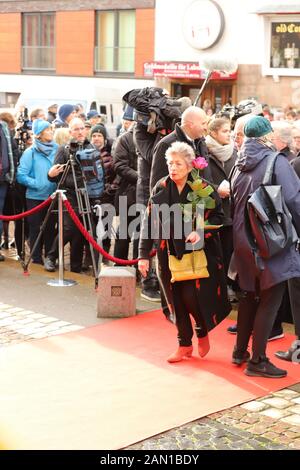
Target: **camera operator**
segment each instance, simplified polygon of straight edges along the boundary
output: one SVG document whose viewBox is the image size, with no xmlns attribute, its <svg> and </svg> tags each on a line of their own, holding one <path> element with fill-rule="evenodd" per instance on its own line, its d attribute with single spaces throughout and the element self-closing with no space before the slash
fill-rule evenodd
<svg viewBox="0 0 300 470">
<path fill-rule="evenodd" d="M 15 174 L 15 167 L 13 151 L 12 146 L 13 141 L 11 133 L 12 125 L 15 125 L 14 120 L 12 116 L 8 113 L 4 113 L 0 115 L 0 213 L 2 216 L 5 201 L 9 185 L 13 183 Z M 3 223 L 0 220 L 0 242 L 1 240 Z M 4 261 L 4 257 L 0 252 L 0 261 Z M 11 120 L 13 124 L 9 124 Z"/>
<path fill-rule="evenodd" d="M 83 177 L 80 164 L 76 158 L 77 151 L 90 147 L 90 142 L 85 138 L 86 134 L 84 124 L 80 118 L 75 118 L 70 121 L 69 128 L 71 139 L 70 144 L 59 147 L 55 159 L 54 164 L 50 169 L 48 173 L 48 179 L 59 184 L 59 189 L 65 189 L 69 201 L 78 215 L 78 206 L 75 188 L 75 183 L 71 167 L 69 170 L 62 184 L 59 183 L 63 174 L 66 165 L 70 159 L 73 159 L 75 173 L 76 183 L 78 187 L 83 187 Z M 70 241 L 70 261 L 71 271 L 79 273 L 82 269 L 82 263 L 84 239 L 81 233 L 73 222 L 68 212 L 65 212 L 63 229 L 64 245 Z M 51 272 L 55 271 L 55 262 L 58 256 L 58 237 L 56 237 L 54 243 L 45 260 L 44 266 L 46 270 Z"/>
<path fill-rule="evenodd" d="M 9 186 L 8 189 L 3 210 L 3 215 L 13 215 L 24 212 L 26 209 L 25 187 L 14 180 Z M 10 132 L 11 140 L 11 144 L 15 169 L 17 169 L 21 155 L 18 144 L 15 138 L 15 129 L 17 124 L 12 114 L 4 112 L 0 114 L 0 120 L 6 122 Z M 21 258 L 24 254 L 24 242 L 28 235 L 29 231 L 27 218 L 23 218 L 22 220 L 17 220 L 13 223 L 15 224 L 14 237 L 18 255 Z M 3 225 L 4 241 L 3 245 L 6 250 L 9 246 L 9 239 L 8 235 L 9 231 L 9 222 L 4 222 Z M 32 145 L 32 140 L 24 142 L 25 149 Z M 26 134 L 31 134 L 31 131 L 26 131 Z"/>
</svg>

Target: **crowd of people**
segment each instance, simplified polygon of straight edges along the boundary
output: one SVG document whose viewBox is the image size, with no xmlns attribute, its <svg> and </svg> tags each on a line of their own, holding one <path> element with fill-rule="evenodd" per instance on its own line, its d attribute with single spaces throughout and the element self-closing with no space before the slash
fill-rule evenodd
<svg viewBox="0 0 300 470">
<path fill-rule="evenodd" d="M 91 209 L 97 205 L 102 207 L 103 234 L 101 243 L 106 252 L 112 250 L 116 258 L 127 259 L 131 241 L 134 258 L 139 258 L 137 277 L 141 283 L 142 298 L 161 303 L 164 316 L 176 325 L 179 345 L 176 351 L 167 358 L 170 363 L 179 362 L 192 355 L 193 321 L 198 342 L 199 355 L 204 358 L 209 351 L 209 331 L 220 323 L 231 311 L 230 302 L 239 301 L 237 324 L 229 327 L 229 333 L 238 334 L 231 361 L 238 365 L 247 362 L 246 375 L 283 378 L 287 373 L 270 362 L 266 354 L 267 340 L 283 337 L 282 322 L 292 314 L 296 334 L 300 340 L 300 256 L 294 246 L 266 261 L 264 269 L 259 271 L 245 234 L 244 210 L 248 197 L 261 184 L 269 155 L 278 153 L 274 173 L 292 217 L 296 231 L 300 234 L 300 112 L 288 107 L 285 113 L 273 114 L 269 106 L 249 100 L 238 108 L 238 115 L 229 108 L 215 115 L 206 101 L 204 108 L 192 106 L 187 100 L 176 119 L 166 119 L 160 114 L 139 112 L 126 102 L 118 137 L 114 140 L 109 136 L 101 115 L 95 109 L 85 113 L 80 105 L 49 106 L 47 115 L 42 108 L 34 109 L 24 121 L 24 111 L 19 119 L 8 112 L 0 114 L 0 214 L 11 215 L 35 208 L 58 188 L 65 189 L 68 199 L 78 215 L 82 216 L 76 188 L 86 187 Z M 14 242 L 19 257 L 24 260 L 26 243 L 31 252 L 32 262 L 43 265 L 45 270 L 55 272 L 58 257 L 57 212 L 44 209 L 14 224 Z M 91 251 L 83 236 L 66 211 L 64 215 L 64 244 L 70 243 L 70 270 L 79 273 L 91 266 Z M 205 184 L 202 190 L 210 200 L 204 211 L 201 230 L 192 226 L 189 233 L 176 234 L 176 225 L 186 226 L 185 206 L 196 200 L 193 180 L 196 160 L 203 158 L 201 177 Z M 198 245 L 205 263 L 204 275 L 196 279 L 173 280 L 169 261 L 171 256 L 179 260 L 196 250 Z M 156 210 L 157 205 L 181 208 L 180 216 L 163 217 Z M 113 206 L 119 223 L 116 232 L 104 216 L 107 205 Z M 297 341 L 289 350 L 276 353 L 280 359 L 291 361 L 299 349 Z M 8 249 L 8 224 L 0 222 L 1 248 Z M 92 212 L 92 232 L 96 237 L 97 216 Z M 157 264 L 148 256 L 153 247 L 157 247 Z M 139 223 L 135 223 L 137 205 L 141 207 Z M 253 335 L 252 354 L 248 350 L 249 338 Z M 157 233 L 152 237 L 151 227 L 156 225 Z M 75 162 L 73 172 L 70 163 L 72 157 Z M 6 257 L 0 252 L 0 262 Z"/>
</svg>

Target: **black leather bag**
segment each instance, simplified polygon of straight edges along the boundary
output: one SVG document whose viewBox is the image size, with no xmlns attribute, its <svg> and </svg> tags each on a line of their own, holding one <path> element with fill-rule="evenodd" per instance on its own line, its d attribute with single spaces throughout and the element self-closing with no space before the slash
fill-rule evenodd
<svg viewBox="0 0 300 470">
<path fill-rule="evenodd" d="M 283 197 L 281 185 L 274 184 L 274 167 L 278 153 L 268 157 L 266 172 L 262 184 L 252 193 L 247 202 L 245 209 L 245 226 L 247 238 L 256 260 L 256 263 L 259 269 L 264 269 L 263 259 L 269 259 L 284 249 L 294 244 L 298 248 L 298 236 L 293 225 L 292 217 L 286 205 Z"/>
</svg>

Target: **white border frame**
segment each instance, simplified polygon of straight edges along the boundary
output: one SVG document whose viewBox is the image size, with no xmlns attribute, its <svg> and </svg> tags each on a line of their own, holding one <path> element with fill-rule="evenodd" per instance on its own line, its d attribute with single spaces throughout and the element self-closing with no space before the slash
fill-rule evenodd
<svg viewBox="0 0 300 470">
<path fill-rule="evenodd" d="M 264 26 L 265 50 L 262 67 L 262 75 L 279 76 L 293 76 L 300 77 L 300 68 L 295 69 L 285 68 L 274 68 L 270 67 L 271 47 L 271 23 L 276 21 L 277 22 L 281 22 L 294 21 L 300 22 L 300 14 L 298 15 L 264 15 Z"/>
</svg>

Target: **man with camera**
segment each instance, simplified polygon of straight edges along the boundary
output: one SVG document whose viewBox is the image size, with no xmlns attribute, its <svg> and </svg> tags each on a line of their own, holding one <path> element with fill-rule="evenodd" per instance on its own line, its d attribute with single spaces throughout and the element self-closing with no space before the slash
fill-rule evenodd
<svg viewBox="0 0 300 470">
<path fill-rule="evenodd" d="M 90 147 L 90 143 L 86 139 L 86 134 L 84 124 L 80 118 L 73 118 L 69 125 L 71 140 L 69 145 L 59 147 L 55 159 L 54 164 L 50 169 L 48 173 L 49 180 L 58 183 L 60 189 L 65 189 L 67 198 L 78 215 L 78 205 L 76 193 L 76 185 L 79 189 L 84 186 L 81 166 L 75 154 L 80 150 L 85 149 Z M 81 272 L 82 266 L 84 239 L 81 233 L 73 222 L 68 212 L 65 212 L 63 229 L 64 245 L 70 241 L 70 264 L 72 272 Z M 45 261 L 44 266 L 46 270 L 51 272 L 55 271 L 55 262 L 58 256 L 58 237 L 56 237 L 53 245 Z M 75 178 L 73 177 L 72 164 L 74 169 Z M 68 164 L 67 172 L 65 171 Z"/>
<path fill-rule="evenodd" d="M 12 145 L 11 137 L 8 125 L 4 120 L 0 119 L 0 214 L 2 215 L 6 196 L 9 185 L 13 182 L 14 178 L 15 167 L 14 163 Z M 1 240 L 3 224 L 2 221 L 0 221 L 0 242 Z M 0 261 L 4 261 L 4 257 L 0 252 Z"/>
</svg>

